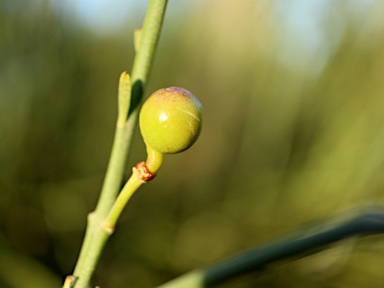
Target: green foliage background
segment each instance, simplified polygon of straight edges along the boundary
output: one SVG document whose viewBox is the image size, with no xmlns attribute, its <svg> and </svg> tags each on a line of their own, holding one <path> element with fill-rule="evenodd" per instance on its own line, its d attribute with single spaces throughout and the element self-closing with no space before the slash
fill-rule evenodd
<svg viewBox="0 0 384 288">
<path fill-rule="evenodd" d="M 167 157 L 155 181 L 146 185 L 134 197 L 126 209 L 115 234 L 106 247 L 94 281 L 102 287 L 152 287 L 192 269 L 210 264 L 253 246 L 264 243 L 292 230 L 352 209 L 384 203 L 384 34 L 382 17 L 384 6 L 380 1 L 374 2 L 368 10 L 359 14 L 351 8 L 352 1 L 335 1 L 330 3 L 322 25 L 327 37 L 313 57 L 296 52 L 300 39 L 291 38 L 290 24 L 276 14 L 274 8 L 279 1 L 231 1 L 170 1 L 165 23 L 147 93 L 166 86 L 182 86 L 198 96 L 205 108 L 204 130 L 199 141 L 188 152 Z M 101 186 L 111 146 L 116 116 L 117 81 L 122 70 L 130 71 L 133 58 L 132 31 L 141 25 L 145 10 L 137 10 L 121 29 L 109 34 L 101 34 L 83 27 L 69 14 L 52 12 L 50 1 L 1 1 L 0 9 L 0 287 L 60 287 L 63 277 L 72 271 L 80 246 L 88 213 L 94 208 Z M 281 264 L 269 271 L 233 281 L 222 287 L 383 287 L 384 237 L 376 236 L 348 241 L 316 256 Z M 138 132 L 131 153 L 130 166 L 145 158 L 144 146 Z"/>
</svg>

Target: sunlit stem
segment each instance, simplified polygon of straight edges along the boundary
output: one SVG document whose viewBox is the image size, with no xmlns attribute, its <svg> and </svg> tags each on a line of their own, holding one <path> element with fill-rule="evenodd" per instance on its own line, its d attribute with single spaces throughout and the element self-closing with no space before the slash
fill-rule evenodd
<svg viewBox="0 0 384 288">
<path fill-rule="evenodd" d="M 103 223 L 103 227 L 110 231 L 114 231 L 117 221 L 126 205 L 131 198 L 135 191 L 145 182 L 141 179 L 139 171 L 135 166 L 132 170 L 132 174 L 131 176 L 124 186 L 122 190 L 118 196 L 108 215 Z"/>
<path fill-rule="evenodd" d="M 152 64 L 168 0 L 150 0 L 143 26 L 142 34 L 136 36 L 136 54 L 132 70 L 131 80 L 127 72 L 121 76 L 119 88 L 119 110 L 113 146 L 106 174 L 101 193 L 95 211 L 89 214 L 86 232 L 79 257 L 73 274 L 75 281 L 72 281 L 71 288 L 89 288 L 90 280 L 95 270 L 105 244 L 113 230 L 104 226 L 117 197 L 119 193 L 124 174 L 126 167 L 127 158 L 131 143 L 134 130 L 136 126 L 138 113 L 147 81 L 150 68 Z M 134 183 L 129 185 L 133 187 L 138 185 L 133 179 Z M 138 187 L 131 191 L 132 194 Z M 128 94 L 128 88 L 132 88 Z M 68 282 L 64 285 L 68 286 Z"/>
</svg>

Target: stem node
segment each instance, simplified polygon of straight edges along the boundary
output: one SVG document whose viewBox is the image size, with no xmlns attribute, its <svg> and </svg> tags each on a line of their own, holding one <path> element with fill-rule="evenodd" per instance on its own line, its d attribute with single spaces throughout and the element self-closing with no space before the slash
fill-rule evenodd
<svg viewBox="0 0 384 288">
<path fill-rule="evenodd" d="M 146 163 L 147 162 L 138 162 L 133 169 L 133 173 L 137 173 L 138 177 L 145 183 L 150 181 L 155 178 L 156 174 L 150 171 L 147 166 Z"/>
</svg>

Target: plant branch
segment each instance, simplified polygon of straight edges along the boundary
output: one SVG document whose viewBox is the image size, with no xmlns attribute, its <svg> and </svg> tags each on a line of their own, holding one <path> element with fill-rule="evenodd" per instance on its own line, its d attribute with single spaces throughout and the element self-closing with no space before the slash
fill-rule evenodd
<svg viewBox="0 0 384 288">
<path fill-rule="evenodd" d="M 318 232 L 308 236 L 307 230 L 296 233 L 283 240 L 247 251 L 232 258 L 202 270 L 193 271 L 160 286 L 157 288 L 174 288 L 178 287 L 199 288 L 215 287 L 215 286 L 238 276 L 264 269 L 276 262 L 289 258 L 296 258 L 305 255 L 315 253 L 332 243 L 354 236 L 361 236 L 384 233 L 384 214 L 381 212 L 372 212 L 368 213 L 364 213 L 350 220 L 336 225 L 331 223 L 326 225 L 326 229 L 319 227 L 314 229 Z"/>
<path fill-rule="evenodd" d="M 127 99 L 127 81 L 129 81 L 129 76 L 124 77 L 124 72 L 120 80 L 119 93 L 119 114 L 110 158 L 104 182 L 97 206 L 94 212 L 89 214 L 87 227 L 79 258 L 74 271 L 74 280 L 71 286 L 78 288 L 87 288 L 98 262 L 102 250 L 112 231 L 104 228 L 103 223 L 114 203 L 119 192 L 123 178 L 133 133 L 136 126 L 138 115 L 139 105 L 143 97 L 144 90 L 158 41 L 165 12 L 167 0 L 150 0 L 143 26 L 141 37 L 138 38 L 141 43 L 136 43 L 137 51 L 133 65 L 130 89 L 129 93 L 131 97 Z M 121 113 L 126 113 L 125 117 L 126 121 L 122 117 Z M 127 105 L 129 101 L 129 107 L 121 107 L 121 105 Z M 124 99 L 120 100 L 122 94 Z"/>
<path fill-rule="evenodd" d="M 96 210 L 96 214 L 105 217 L 108 213 L 113 204 L 120 189 L 126 165 L 126 161 L 132 138 L 133 133 L 136 126 L 138 115 L 139 105 L 143 97 L 144 89 L 146 85 L 150 68 L 153 61 L 155 51 L 158 41 L 167 3 L 167 0 L 150 0 L 140 39 L 140 43 L 137 44 L 138 48 L 133 65 L 131 79 L 132 83 L 130 105 L 127 117 L 127 121 L 124 127 L 117 128 L 115 140 L 105 180 Z M 120 129 L 122 134 L 121 138 L 117 137 Z M 115 145 L 117 152 L 114 151 Z"/>
</svg>

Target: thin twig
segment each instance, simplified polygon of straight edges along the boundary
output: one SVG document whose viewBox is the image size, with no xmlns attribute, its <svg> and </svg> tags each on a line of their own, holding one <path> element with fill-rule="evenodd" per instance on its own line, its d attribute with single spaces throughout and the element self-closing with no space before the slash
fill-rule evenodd
<svg viewBox="0 0 384 288">
<path fill-rule="evenodd" d="M 131 78 L 132 85 L 129 111 L 127 109 L 126 122 L 122 121 L 120 114 L 117 123 L 111 155 L 100 197 L 98 203 L 94 212 L 89 214 L 87 227 L 85 236 L 79 257 L 74 271 L 74 275 L 76 280 L 72 286 L 78 288 L 87 288 L 99 260 L 100 255 L 107 240 L 112 232 L 104 227 L 103 223 L 115 201 L 120 189 L 126 167 L 127 158 L 133 134 L 137 121 L 139 105 L 142 100 L 145 86 L 147 82 L 148 76 L 153 60 L 161 29 L 167 3 L 167 0 L 150 0 L 140 39 L 139 48 L 135 57 Z M 120 113 L 125 110 L 119 109 Z"/>
<path fill-rule="evenodd" d="M 384 233 L 384 212 L 368 212 L 357 216 L 354 218 L 336 225 L 334 224 L 322 225 L 318 228 L 312 228 L 311 231 L 318 231 L 309 236 L 308 235 L 307 229 L 298 232 L 277 242 L 250 250 L 242 253 L 230 259 L 207 268 L 195 271 L 184 275 L 160 286 L 157 288 L 174 288 L 178 287 L 199 288 L 213 287 L 226 281 L 245 274 L 268 268 L 269 265 L 282 260 L 298 257 L 317 252 L 332 243 L 354 236 L 361 236 Z"/>
</svg>

